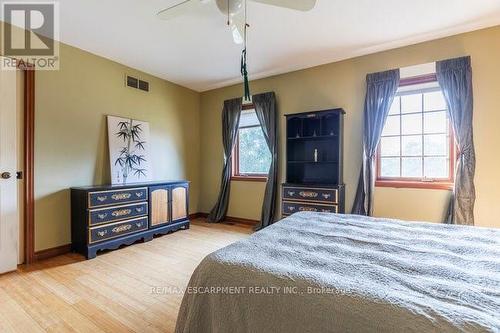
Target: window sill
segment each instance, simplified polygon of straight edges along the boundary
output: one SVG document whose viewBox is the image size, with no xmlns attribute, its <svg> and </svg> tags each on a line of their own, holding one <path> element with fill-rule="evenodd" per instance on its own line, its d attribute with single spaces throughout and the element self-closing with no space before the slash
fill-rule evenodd
<svg viewBox="0 0 500 333">
<path fill-rule="evenodd" d="M 450 191 L 453 190 L 454 184 L 449 182 L 441 182 L 437 181 L 433 182 L 411 181 L 401 180 L 378 180 L 375 183 L 376 188 L 377 187 L 406 188 L 420 189 L 441 190 L 446 190 Z"/>
<path fill-rule="evenodd" d="M 249 176 L 239 175 L 235 175 L 231 177 L 231 181 L 238 181 L 257 182 L 267 182 L 268 178 L 267 176 Z"/>
</svg>

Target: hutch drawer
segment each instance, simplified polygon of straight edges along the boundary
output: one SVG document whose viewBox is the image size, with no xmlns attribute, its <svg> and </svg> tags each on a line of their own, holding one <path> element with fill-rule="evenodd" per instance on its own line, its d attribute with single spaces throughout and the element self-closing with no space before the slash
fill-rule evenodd
<svg viewBox="0 0 500 333">
<path fill-rule="evenodd" d="M 283 199 L 306 201 L 311 201 L 325 203 L 331 203 L 338 204 L 338 189 L 311 188 L 297 187 L 289 187 L 285 186 L 283 189 Z"/>
<path fill-rule="evenodd" d="M 148 214 L 148 202 L 140 202 L 142 203 L 116 206 L 109 208 L 105 208 L 95 209 L 89 210 L 89 225 L 92 226 L 113 222 L 136 217 L 144 216 Z"/>
<path fill-rule="evenodd" d="M 148 217 L 142 217 L 137 219 L 128 220 L 91 228 L 89 230 L 89 244 L 111 239 L 133 233 L 139 231 L 148 229 Z"/>
<path fill-rule="evenodd" d="M 89 204 L 89 208 L 99 207 L 119 204 L 130 203 L 147 200 L 148 191 L 147 188 L 135 188 L 131 189 L 116 190 L 106 191 L 90 192 L 88 195 Z"/>
<path fill-rule="evenodd" d="M 317 212 L 334 213 L 338 213 L 338 205 L 317 204 L 313 203 L 301 202 L 283 201 L 282 210 L 283 208 L 282 215 L 290 215 L 295 213 L 304 211 Z"/>
</svg>

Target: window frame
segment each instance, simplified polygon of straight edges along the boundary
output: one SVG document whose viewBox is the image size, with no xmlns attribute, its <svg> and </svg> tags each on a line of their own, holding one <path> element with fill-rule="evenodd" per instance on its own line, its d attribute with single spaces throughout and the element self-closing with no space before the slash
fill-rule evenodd
<svg viewBox="0 0 500 333">
<path fill-rule="evenodd" d="M 450 156 L 449 167 L 449 177 L 446 179 L 428 179 L 430 180 L 407 177 L 381 177 L 381 144 L 378 144 L 376 156 L 376 177 L 375 186 L 378 187 L 405 188 L 428 189 L 447 190 L 452 190 L 454 185 L 455 177 L 455 168 L 457 152 L 453 127 L 450 120 L 449 123 L 449 148 Z M 400 87 L 406 87 L 426 83 L 437 82 L 436 74 L 431 74 L 420 76 L 407 78 L 400 81 Z M 421 157 L 425 158 L 424 151 L 422 151 Z M 426 91 L 422 88 L 422 92 Z M 399 135 L 400 139 L 403 135 Z M 421 126 L 424 126 L 423 121 Z"/>
<path fill-rule="evenodd" d="M 267 182 L 268 178 L 268 174 L 244 174 L 240 173 L 239 158 L 239 128 L 236 136 L 236 140 L 235 144 L 233 148 L 232 158 L 232 162 L 231 181 L 239 181 L 260 182 Z M 242 106 L 242 111 L 249 110 L 254 110 L 255 106 L 252 104 L 247 104 Z M 242 128 L 248 128 L 261 127 L 259 124 L 254 126 L 248 126 Z"/>
</svg>

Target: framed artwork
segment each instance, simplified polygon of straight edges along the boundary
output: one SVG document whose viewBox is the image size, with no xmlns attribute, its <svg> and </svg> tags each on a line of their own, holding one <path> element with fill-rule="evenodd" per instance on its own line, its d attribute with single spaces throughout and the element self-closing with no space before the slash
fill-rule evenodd
<svg viewBox="0 0 500 333">
<path fill-rule="evenodd" d="M 110 162 L 112 184 L 124 184 L 151 181 L 152 179 L 150 148 L 149 144 L 150 140 L 150 131 L 148 122 L 131 119 L 112 116 L 107 116 Z"/>
</svg>

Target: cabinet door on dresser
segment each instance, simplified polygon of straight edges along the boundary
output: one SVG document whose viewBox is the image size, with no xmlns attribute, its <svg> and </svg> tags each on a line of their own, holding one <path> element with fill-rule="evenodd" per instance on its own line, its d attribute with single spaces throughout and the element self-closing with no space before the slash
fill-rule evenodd
<svg viewBox="0 0 500 333">
<path fill-rule="evenodd" d="M 171 195 L 170 186 L 161 185 L 159 186 L 154 186 L 149 188 L 150 212 L 150 227 L 158 227 L 170 223 L 171 220 L 170 215 L 170 201 Z"/>
<path fill-rule="evenodd" d="M 178 185 L 174 185 L 171 187 L 172 215 L 172 222 L 177 222 L 175 221 L 183 220 L 188 218 L 188 184 L 180 184 Z"/>
</svg>

